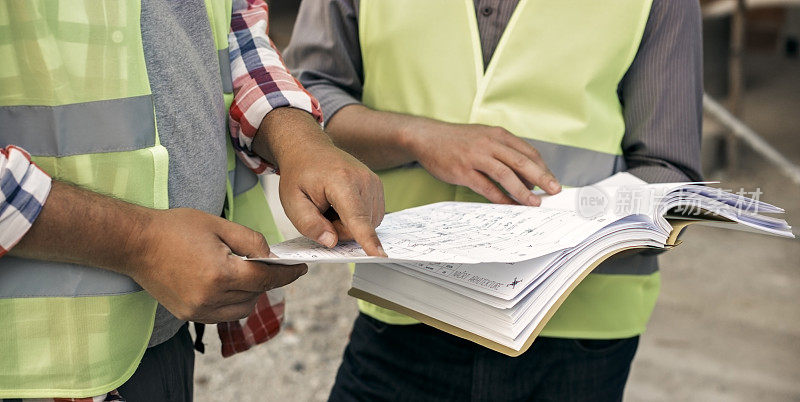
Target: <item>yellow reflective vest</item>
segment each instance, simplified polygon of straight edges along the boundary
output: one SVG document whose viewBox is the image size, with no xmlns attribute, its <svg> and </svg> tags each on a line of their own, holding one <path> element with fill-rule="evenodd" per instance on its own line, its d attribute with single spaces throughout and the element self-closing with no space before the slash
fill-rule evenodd
<svg viewBox="0 0 800 402">
<path fill-rule="evenodd" d="M 14 33 L 0 40 L 0 110 L 5 121 L 0 124 L 0 143 L 21 146 L 33 155 L 33 161 L 54 178 L 154 209 L 168 209 L 168 151 L 159 142 L 141 35 L 139 2 L 90 0 L 63 2 L 34 0 L 0 3 L 0 32 Z M 0 283 L 13 284 L 0 291 L 0 398 L 84 397 L 102 394 L 122 385 L 136 370 L 150 338 L 157 302 L 129 277 L 93 267 L 8 257 L 0 258 Z M 279 240 L 257 177 L 236 160 L 229 142 L 225 217 L 265 234 L 271 242 Z M 231 13 L 231 1 L 206 0 L 206 7 L 218 52 L 226 106 L 233 100 L 227 38 Z"/>
<path fill-rule="evenodd" d="M 650 0 L 572 1 L 520 0 L 485 72 L 474 6 L 472 0 L 448 1 L 408 0 L 398 1 L 361 0 L 359 14 L 359 33 L 364 75 L 363 103 L 370 108 L 432 118 L 453 123 L 469 123 L 501 126 L 535 146 L 551 170 L 567 187 L 592 184 L 626 168 L 620 147 L 625 129 L 617 87 L 636 55 L 650 9 Z M 657 299 L 660 278 L 654 256 L 638 255 L 610 260 L 599 267 L 576 288 L 541 333 L 545 336 L 580 338 L 627 338 L 642 333 Z M 440 182 L 417 165 L 378 172 L 385 187 L 387 212 L 440 201 L 487 201 L 467 188 Z M 411 318 L 359 300 L 360 311 L 390 324 L 416 323 Z"/>
</svg>

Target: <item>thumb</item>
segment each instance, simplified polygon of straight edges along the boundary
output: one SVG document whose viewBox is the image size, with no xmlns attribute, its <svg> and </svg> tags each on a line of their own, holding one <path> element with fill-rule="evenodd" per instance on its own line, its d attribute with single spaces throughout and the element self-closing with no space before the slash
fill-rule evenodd
<svg viewBox="0 0 800 402">
<path fill-rule="evenodd" d="M 220 238 L 231 250 L 234 254 L 250 258 L 265 258 L 270 256 L 270 249 L 267 241 L 263 234 L 238 224 L 224 220 L 224 226 L 223 224 L 218 233 Z"/>
<path fill-rule="evenodd" d="M 337 233 L 332 223 L 322 215 L 319 207 L 301 192 L 297 191 L 292 194 L 282 198 L 282 205 L 287 216 L 292 223 L 302 235 L 326 247 L 334 247 L 338 242 L 338 238 Z"/>
<path fill-rule="evenodd" d="M 249 292 L 260 292 L 284 286 L 294 281 L 308 271 L 308 267 L 304 264 L 292 265 L 269 265 L 264 263 L 253 261 L 245 261 L 240 259 L 234 262 L 235 270 L 235 274 L 231 286 L 237 290 Z"/>
</svg>

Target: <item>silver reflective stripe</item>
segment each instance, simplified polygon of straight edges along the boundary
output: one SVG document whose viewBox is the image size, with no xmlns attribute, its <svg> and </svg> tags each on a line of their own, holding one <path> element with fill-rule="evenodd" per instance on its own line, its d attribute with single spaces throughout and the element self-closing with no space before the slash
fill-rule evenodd
<svg viewBox="0 0 800 402">
<path fill-rule="evenodd" d="M 583 186 L 595 183 L 625 169 L 624 158 L 620 155 L 615 155 L 582 148 L 556 144 L 528 138 L 522 138 L 527 142 L 532 145 L 538 150 L 548 167 L 563 185 L 572 187 Z"/>
<path fill-rule="evenodd" d="M 235 169 L 233 173 L 232 183 L 233 195 L 237 196 L 251 189 L 258 184 L 258 176 L 237 158 Z M 230 179 L 230 172 L 229 177 Z"/>
<path fill-rule="evenodd" d="M 151 94 L 136 97 L 97 101 L 57 106 L 0 106 L 0 147 L 12 144 L 23 148 L 31 154 L 39 156 L 66 156 L 95 153 L 128 151 L 151 147 L 155 144 L 155 127 L 153 103 Z"/>
<path fill-rule="evenodd" d="M 220 69 L 220 73 L 222 84 L 223 92 L 228 94 L 233 93 L 233 88 L 231 68 L 230 61 L 229 52 L 229 48 L 218 50 L 218 57 Z"/>
<path fill-rule="evenodd" d="M 532 139 L 524 138 L 525 141 L 532 145 L 538 150 L 548 167 L 563 185 L 572 187 L 589 185 L 605 179 L 626 168 L 623 156 L 611 154 L 580 148 L 550 143 Z M 658 271 L 657 257 L 648 251 L 638 253 L 612 258 L 603 263 L 593 270 L 592 274 L 643 275 L 649 275 Z"/>
<path fill-rule="evenodd" d="M 640 251 L 636 254 L 625 255 L 611 258 L 602 263 L 592 271 L 592 274 L 631 275 L 651 275 L 659 270 L 657 258 L 652 251 L 647 250 L 645 251 Z"/>
<path fill-rule="evenodd" d="M 110 271 L 72 264 L 33 260 L 4 256 L 0 261 L 0 298 L 61 297 L 96 296 L 125 294 L 140 291 L 141 287 L 129 277 Z"/>
</svg>

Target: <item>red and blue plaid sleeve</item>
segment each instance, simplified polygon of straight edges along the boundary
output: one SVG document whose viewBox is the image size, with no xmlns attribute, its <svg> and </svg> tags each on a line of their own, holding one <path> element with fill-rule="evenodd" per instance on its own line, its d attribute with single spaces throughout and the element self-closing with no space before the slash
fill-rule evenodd
<svg viewBox="0 0 800 402">
<path fill-rule="evenodd" d="M 268 35 L 268 6 L 261 0 L 249 0 L 247 9 L 235 11 L 232 16 L 229 38 L 231 68 L 235 97 L 230 109 L 230 131 L 233 145 L 238 157 L 251 169 L 258 174 L 275 171 L 273 166 L 252 151 L 252 141 L 264 117 L 272 110 L 279 107 L 294 107 L 308 112 L 322 124 L 322 114 L 319 104 L 289 72 Z M 223 356 L 227 357 L 267 341 L 279 333 L 284 317 L 285 301 L 282 289 L 273 289 L 260 296 L 252 312 L 245 319 L 217 324 L 217 328 L 221 343 Z"/>
<path fill-rule="evenodd" d="M 25 235 L 40 212 L 49 193 L 51 186 L 51 178 L 30 160 L 30 155 L 20 148 L 11 145 L 0 149 L 0 257 L 4 255 Z"/>
<path fill-rule="evenodd" d="M 268 8 L 264 0 L 249 0 L 247 9 L 235 11 L 232 15 L 231 28 L 229 35 L 229 49 L 232 75 L 235 97 L 230 109 L 230 133 L 233 145 L 240 159 L 251 169 L 258 174 L 274 170 L 273 166 L 252 152 L 252 141 L 264 117 L 275 108 L 284 107 L 292 107 L 307 111 L 322 124 L 322 114 L 318 101 L 291 75 L 268 35 Z"/>
<path fill-rule="evenodd" d="M 283 288 L 277 288 L 260 295 L 252 312 L 244 319 L 231 322 L 224 322 L 216 325 L 221 342 L 221 352 L 223 357 L 228 357 L 247 350 L 254 346 L 265 342 L 271 339 L 279 333 L 284 321 L 285 301 Z"/>
</svg>

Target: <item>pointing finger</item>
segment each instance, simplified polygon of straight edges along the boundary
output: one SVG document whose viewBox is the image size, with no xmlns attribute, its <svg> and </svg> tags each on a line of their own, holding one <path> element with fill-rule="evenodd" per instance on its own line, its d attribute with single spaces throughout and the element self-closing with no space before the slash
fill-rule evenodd
<svg viewBox="0 0 800 402">
<path fill-rule="evenodd" d="M 362 247 L 367 254 L 373 256 L 386 256 L 376 232 L 373 218 L 375 214 L 379 214 L 382 220 L 383 210 L 382 205 L 377 212 L 375 203 L 370 199 L 368 203 L 363 199 L 366 197 L 354 189 L 350 188 L 344 188 L 343 191 L 333 191 L 331 195 L 331 204 L 339 214 L 343 225 L 349 233 Z"/>
</svg>

